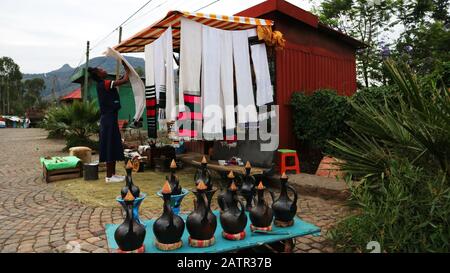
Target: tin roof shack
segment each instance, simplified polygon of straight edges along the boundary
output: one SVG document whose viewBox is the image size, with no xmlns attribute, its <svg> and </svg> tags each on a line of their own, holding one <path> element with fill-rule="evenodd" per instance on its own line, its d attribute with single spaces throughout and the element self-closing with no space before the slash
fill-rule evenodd
<svg viewBox="0 0 450 273">
<path fill-rule="evenodd" d="M 309 94 L 318 89 L 325 88 L 337 90 L 338 94 L 349 96 L 356 92 L 357 87 L 356 80 L 356 50 L 365 47 L 363 43 L 331 28 L 319 22 L 318 17 L 294 5 L 282 0 L 268 0 L 236 14 L 240 16 L 256 17 L 275 21 L 273 29 L 283 33 L 286 43 L 285 49 L 276 52 L 275 65 L 275 102 L 279 105 L 280 135 L 280 148 L 295 148 L 297 144 L 296 138 L 292 129 L 293 125 L 291 111 L 289 104 L 292 94 L 297 91 L 303 91 Z"/>
<path fill-rule="evenodd" d="M 81 100 L 81 88 L 80 88 L 73 90 L 73 91 L 66 95 L 61 97 L 59 100 L 64 103 L 69 104 L 77 100 Z"/>
<path fill-rule="evenodd" d="M 121 104 L 121 109 L 119 110 L 118 119 L 123 120 L 131 121 L 135 113 L 135 104 L 133 92 L 130 84 L 128 83 L 119 87 L 119 92 Z M 96 86 L 96 82 L 89 78 L 88 89 L 85 93 L 88 101 L 93 100 L 98 104 L 98 100 Z M 72 82 L 81 84 L 82 89 L 84 85 L 84 73 L 85 69 L 81 69 L 70 78 Z M 147 129 L 146 115 L 144 113 L 143 118 L 143 128 Z M 116 80 L 116 76 L 112 74 L 108 74 L 107 79 Z"/>
</svg>

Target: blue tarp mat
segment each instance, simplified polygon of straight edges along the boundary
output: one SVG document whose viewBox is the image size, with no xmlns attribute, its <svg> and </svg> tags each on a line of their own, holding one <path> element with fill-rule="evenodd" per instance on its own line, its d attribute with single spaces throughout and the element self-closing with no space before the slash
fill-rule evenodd
<svg viewBox="0 0 450 273">
<path fill-rule="evenodd" d="M 320 228 L 302 220 L 298 217 L 295 217 L 294 226 L 282 228 L 274 226 L 272 232 L 287 233 L 282 235 L 268 234 L 252 233 L 250 229 L 250 220 L 248 219 L 246 230 L 246 237 L 244 240 L 236 241 L 225 240 L 222 236 L 222 228 L 220 224 L 219 211 L 214 211 L 214 213 L 217 217 L 217 228 L 215 234 L 216 243 L 214 245 L 204 248 L 196 248 L 189 246 L 188 241 L 189 234 L 186 227 L 182 237 L 183 246 L 177 250 L 169 251 L 162 251 L 156 248 L 154 244 L 155 238 L 153 232 L 153 224 L 156 219 L 154 219 L 143 221 L 146 228 L 146 236 L 144 242 L 146 253 L 211 253 L 235 251 L 235 250 L 253 247 L 264 244 L 307 235 L 312 235 L 316 236 L 320 235 Z M 119 225 L 115 224 L 106 224 L 105 228 L 108 245 L 110 249 L 115 250 L 118 248 L 114 238 L 114 233 Z M 180 215 L 185 221 L 188 216 L 184 214 L 185 215 Z"/>
</svg>

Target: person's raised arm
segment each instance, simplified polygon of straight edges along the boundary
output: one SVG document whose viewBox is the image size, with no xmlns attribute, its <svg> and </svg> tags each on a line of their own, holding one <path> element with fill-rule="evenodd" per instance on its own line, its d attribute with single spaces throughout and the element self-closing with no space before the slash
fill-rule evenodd
<svg viewBox="0 0 450 273">
<path fill-rule="evenodd" d="M 130 71 L 128 67 L 128 65 L 127 67 L 123 61 L 122 60 L 122 64 L 124 67 L 125 71 L 125 75 L 119 79 L 115 81 L 114 80 L 114 85 L 115 87 L 120 86 L 128 82 L 129 80 L 129 75 Z"/>
</svg>

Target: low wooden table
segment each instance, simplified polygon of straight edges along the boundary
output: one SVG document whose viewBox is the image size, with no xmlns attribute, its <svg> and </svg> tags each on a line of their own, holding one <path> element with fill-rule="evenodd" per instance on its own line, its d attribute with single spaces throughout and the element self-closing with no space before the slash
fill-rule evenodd
<svg viewBox="0 0 450 273">
<path fill-rule="evenodd" d="M 245 229 L 246 235 L 245 239 L 238 241 L 233 241 L 227 240 L 222 237 L 222 228 L 219 219 L 219 211 L 215 210 L 214 213 L 217 217 L 218 221 L 215 236 L 216 242 L 214 245 L 204 248 L 196 248 L 189 246 L 188 241 L 189 234 L 186 228 L 182 237 L 183 246 L 177 250 L 169 251 L 161 251 L 155 247 L 155 237 L 152 229 L 155 219 L 145 220 L 144 224 L 146 228 L 146 236 L 144 242 L 146 253 L 208 253 L 231 252 L 254 248 L 263 245 L 267 245 L 279 242 L 283 242 L 284 247 L 281 252 L 292 252 L 295 242 L 295 238 L 308 235 L 316 236 L 320 235 L 320 228 L 310 223 L 304 221 L 298 217 L 295 217 L 293 226 L 289 227 L 281 228 L 273 225 L 273 234 L 252 233 L 250 229 L 250 222 L 249 218 Z M 115 224 L 106 224 L 105 230 L 109 249 L 113 252 L 117 251 L 118 247 L 114 238 L 114 233 L 119 225 Z M 185 221 L 187 217 L 186 213 L 180 215 Z"/>
<path fill-rule="evenodd" d="M 244 166 L 231 165 L 227 165 L 221 166 L 223 165 L 218 164 L 218 161 L 208 160 L 208 164 L 207 167 L 208 169 L 222 173 L 227 173 L 231 171 L 238 175 L 245 175 L 245 170 Z M 203 155 L 194 153 L 184 154 L 176 156 L 186 163 L 198 167 L 202 165 L 200 161 Z M 256 176 L 261 175 L 268 169 L 264 168 L 256 167 L 252 167 L 251 171 L 251 175 L 255 175 Z"/>
</svg>

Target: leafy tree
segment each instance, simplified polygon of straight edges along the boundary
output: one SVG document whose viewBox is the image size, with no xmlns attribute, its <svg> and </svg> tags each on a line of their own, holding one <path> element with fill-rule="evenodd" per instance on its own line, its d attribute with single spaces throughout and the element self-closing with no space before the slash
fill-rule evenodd
<svg viewBox="0 0 450 273">
<path fill-rule="evenodd" d="M 313 9 L 318 14 L 321 21 L 365 43 L 368 46 L 358 52 L 358 68 L 359 76 L 362 80 L 364 86 L 369 87 L 374 82 L 379 82 L 383 80 L 382 65 L 382 58 L 380 45 L 382 41 L 382 34 L 388 31 L 392 23 L 391 17 L 393 10 L 393 0 L 380 1 L 370 0 L 325 0 L 318 6 Z"/>
<path fill-rule="evenodd" d="M 20 68 L 11 58 L 7 57 L 1 57 L 0 60 L 0 103 L 1 108 L 0 109 L 3 113 L 7 112 L 11 112 L 11 102 L 16 102 L 21 99 L 20 86 L 20 81 L 22 78 L 22 73 L 20 72 Z"/>
<path fill-rule="evenodd" d="M 39 78 L 35 78 L 30 80 L 26 80 L 23 84 L 25 93 L 24 96 L 24 104 L 25 108 L 35 107 L 41 104 L 41 93 L 45 88 L 45 83 L 43 79 Z"/>
</svg>

